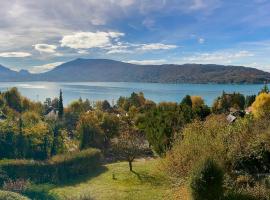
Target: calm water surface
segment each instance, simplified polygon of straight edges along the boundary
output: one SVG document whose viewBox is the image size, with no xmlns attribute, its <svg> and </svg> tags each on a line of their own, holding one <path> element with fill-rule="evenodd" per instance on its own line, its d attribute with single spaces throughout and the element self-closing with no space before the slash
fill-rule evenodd
<svg viewBox="0 0 270 200">
<path fill-rule="evenodd" d="M 143 92 L 146 98 L 148 98 L 156 102 L 169 101 L 179 102 L 186 94 L 202 96 L 208 105 L 211 105 L 215 98 L 220 95 L 222 91 L 229 92 L 239 92 L 246 95 L 257 94 L 262 87 L 262 85 L 243 85 L 221 84 L 170 84 L 148 83 L 138 83 L 104 82 L 63 82 L 0 82 L 0 91 L 5 91 L 9 88 L 13 87 L 17 87 L 22 94 L 35 101 L 44 101 L 48 97 L 57 97 L 61 88 L 63 92 L 64 102 L 65 106 L 72 101 L 77 99 L 80 97 L 84 99 L 87 98 L 92 101 L 108 99 L 107 100 L 116 102 L 120 96 L 128 96 L 133 92 Z"/>
</svg>

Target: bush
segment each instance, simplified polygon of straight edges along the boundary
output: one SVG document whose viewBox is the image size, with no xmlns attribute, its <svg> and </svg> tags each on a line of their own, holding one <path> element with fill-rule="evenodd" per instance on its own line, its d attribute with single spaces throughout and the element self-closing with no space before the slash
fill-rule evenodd
<svg viewBox="0 0 270 200">
<path fill-rule="evenodd" d="M 39 183 L 51 182 L 54 183 L 60 182 L 87 174 L 92 170 L 98 167 L 100 163 L 101 153 L 98 149 L 87 149 L 80 152 L 69 154 L 60 155 L 53 157 L 47 162 L 27 160 L 8 160 L 0 162 L 0 167 L 4 170 L 11 179 L 29 179 L 34 182 Z"/>
<path fill-rule="evenodd" d="M 224 199 L 227 200 L 270 200 L 270 189 L 263 185 L 257 184 L 252 187 L 248 187 L 237 189 L 227 192 Z"/>
<path fill-rule="evenodd" d="M 194 173 L 191 178 L 190 185 L 191 193 L 194 200 L 217 200 L 222 198 L 223 196 L 223 172 L 219 166 L 212 160 L 208 159 L 202 163 L 198 168 L 194 170 Z"/>
<path fill-rule="evenodd" d="M 43 200 L 57 200 L 58 198 L 52 194 L 50 194 L 49 190 L 50 190 L 56 186 L 51 184 L 46 184 L 38 185 L 32 184 L 22 193 L 26 196 L 32 199 Z"/>
<path fill-rule="evenodd" d="M 13 192 L 3 191 L 0 190 L 0 200 L 30 200 L 29 198 L 25 197 Z"/>
<path fill-rule="evenodd" d="M 30 184 L 31 183 L 27 180 L 23 179 L 17 179 L 13 181 L 14 180 L 9 179 L 8 181 L 4 182 L 3 187 L 4 190 L 16 192 L 21 193 L 25 191 Z"/>
</svg>

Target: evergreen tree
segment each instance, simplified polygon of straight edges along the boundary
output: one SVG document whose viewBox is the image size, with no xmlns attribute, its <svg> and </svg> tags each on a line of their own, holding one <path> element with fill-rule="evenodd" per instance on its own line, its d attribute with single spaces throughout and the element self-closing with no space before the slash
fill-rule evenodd
<svg viewBox="0 0 270 200">
<path fill-rule="evenodd" d="M 58 106 L 58 115 L 59 119 L 62 119 L 64 114 L 63 102 L 62 91 L 61 89 L 60 91 L 59 99 Z"/>
<path fill-rule="evenodd" d="M 192 107 L 192 100 L 190 95 L 186 95 L 181 102 L 181 104 L 184 104 L 188 106 Z"/>
<path fill-rule="evenodd" d="M 264 93 L 269 93 L 269 89 L 267 83 L 265 82 L 264 86 L 259 93 L 259 94 Z"/>
<path fill-rule="evenodd" d="M 24 158 L 25 156 L 25 154 L 26 142 L 24 137 L 22 127 L 23 129 L 23 123 L 21 117 L 19 119 L 19 136 L 18 134 L 16 143 L 17 147 L 17 154 L 18 158 Z"/>
</svg>

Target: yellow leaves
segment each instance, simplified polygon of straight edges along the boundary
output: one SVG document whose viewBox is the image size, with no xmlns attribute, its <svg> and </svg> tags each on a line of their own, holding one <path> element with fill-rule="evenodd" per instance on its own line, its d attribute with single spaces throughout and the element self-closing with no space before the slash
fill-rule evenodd
<svg viewBox="0 0 270 200">
<path fill-rule="evenodd" d="M 194 108 L 199 107 L 203 105 L 204 105 L 204 101 L 201 96 L 191 96 L 192 103 L 192 107 Z"/>
<path fill-rule="evenodd" d="M 269 115 L 270 115 L 270 94 L 268 93 L 262 93 L 257 96 L 255 101 L 252 105 L 252 112 L 256 118 L 266 117 L 264 116 Z"/>
</svg>

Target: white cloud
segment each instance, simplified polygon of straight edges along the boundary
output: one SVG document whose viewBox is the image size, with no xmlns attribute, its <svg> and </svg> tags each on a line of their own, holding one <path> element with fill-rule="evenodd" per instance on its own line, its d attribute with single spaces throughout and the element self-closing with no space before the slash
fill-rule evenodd
<svg viewBox="0 0 270 200">
<path fill-rule="evenodd" d="M 57 47 L 56 45 L 42 44 L 36 44 L 34 45 L 33 45 L 36 50 L 42 53 L 44 52 L 45 53 L 55 53 L 57 48 Z"/>
<path fill-rule="evenodd" d="M 124 36 L 124 33 L 116 32 L 79 32 L 71 35 L 68 35 L 64 36 L 60 42 L 62 47 L 67 47 L 75 49 L 81 49 L 100 48 L 105 47 L 112 44 L 112 39 L 117 39 L 122 36 Z"/>
<path fill-rule="evenodd" d="M 199 10 L 204 8 L 208 5 L 206 4 L 204 4 L 206 3 L 202 0 L 193 0 L 193 2 L 190 7 L 191 10 Z"/>
<path fill-rule="evenodd" d="M 231 63 L 231 62 L 241 58 L 251 57 L 255 55 L 254 54 L 248 51 L 239 51 L 235 52 L 227 51 L 218 51 L 220 52 L 202 53 L 198 53 L 192 56 L 186 57 L 182 59 L 186 62 L 201 63 L 208 63 L 223 64 L 227 64 Z"/>
<path fill-rule="evenodd" d="M 2 52 L 1 54 L 0 52 L 0 57 L 7 57 L 5 58 L 11 57 L 9 58 L 13 57 L 13 58 L 28 57 L 32 55 L 33 54 L 26 52 Z"/>
<path fill-rule="evenodd" d="M 157 65 L 164 64 L 168 61 L 164 59 L 159 59 L 157 60 L 133 60 L 125 61 L 125 62 L 134 64 L 143 65 Z"/>
<path fill-rule="evenodd" d="M 205 40 L 204 38 L 199 38 L 198 41 L 199 44 L 204 44 Z"/>
<path fill-rule="evenodd" d="M 82 49 L 80 50 L 78 50 L 77 53 L 80 54 L 86 54 L 90 53 L 86 50 Z"/>
<path fill-rule="evenodd" d="M 31 69 L 28 70 L 32 73 L 40 73 L 52 70 L 53 69 L 57 66 L 58 66 L 64 63 L 65 62 L 53 62 L 55 63 L 51 63 L 37 66 L 32 66 Z"/>
<path fill-rule="evenodd" d="M 174 49 L 178 47 L 175 45 L 170 45 L 159 43 L 153 43 L 151 44 L 143 44 L 138 48 L 136 49 L 139 50 L 147 51 L 158 50 L 165 50 Z"/>
</svg>

